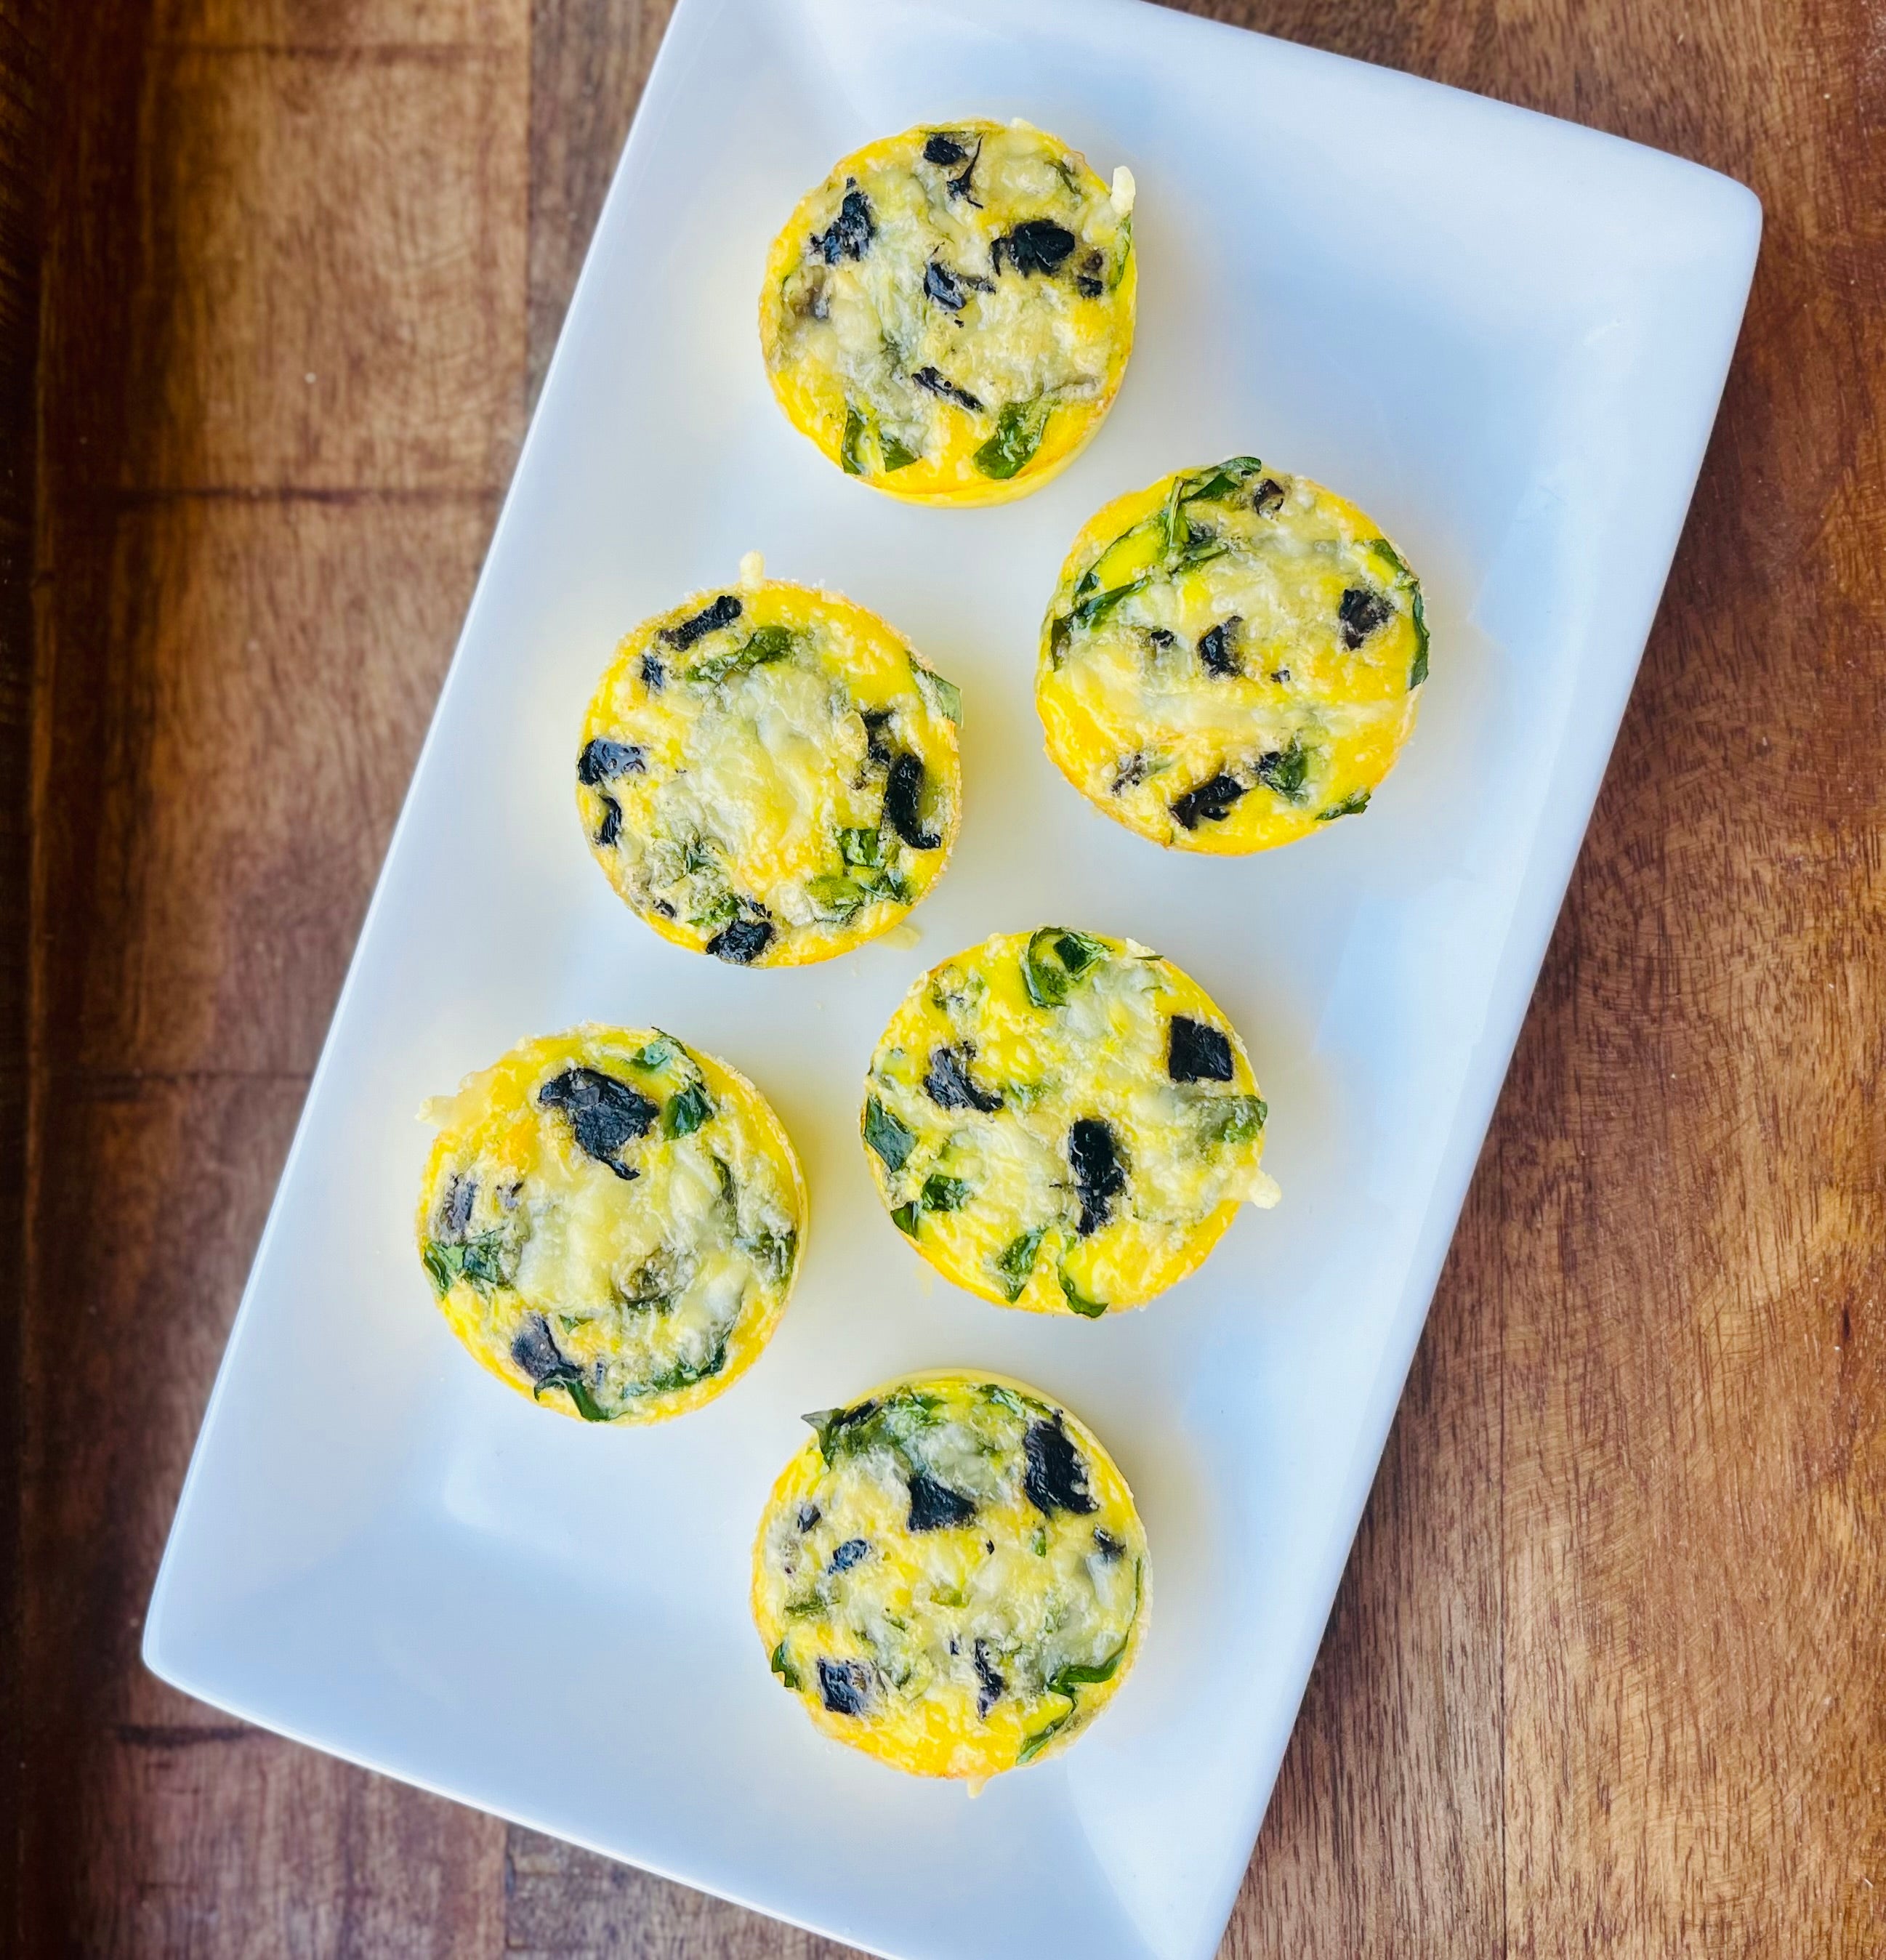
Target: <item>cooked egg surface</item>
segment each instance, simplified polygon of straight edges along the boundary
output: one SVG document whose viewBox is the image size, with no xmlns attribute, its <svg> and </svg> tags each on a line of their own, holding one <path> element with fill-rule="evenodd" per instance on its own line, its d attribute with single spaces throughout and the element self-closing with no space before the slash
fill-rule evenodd
<svg viewBox="0 0 1886 1960">
<path fill-rule="evenodd" d="M 1412 729 L 1430 654 L 1420 582 L 1372 520 L 1328 490 L 1246 457 L 1174 476 L 1115 501 L 1091 520 L 1075 542 L 1045 622 L 1038 661 L 1037 698 L 1049 754 L 1073 785 L 1105 813 L 1159 843 L 1190 850 L 1233 854 L 1271 848 L 1365 809 Z"/>
<path fill-rule="evenodd" d="M 956 730 L 961 698 L 954 686 L 925 667 L 885 622 L 840 596 L 755 578 L 721 591 L 698 593 L 628 635 L 600 684 L 585 718 L 576 768 L 578 810 L 593 853 L 620 896 L 665 938 L 735 964 L 784 967 L 832 957 L 895 925 L 940 874 L 957 831 L 962 800 Z"/>
<path fill-rule="evenodd" d="M 808 1417 L 816 1433 L 776 1482 L 755 1543 L 753 1615 L 774 1673 L 825 1732 L 913 1774 L 981 1780 L 1062 1750 L 1082 1732 L 1119 1688 L 1137 1656 L 1150 1615 L 1150 1577 L 1143 1531 L 1126 1483 L 1100 1443 L 1070 1412 L 1036 1391 L 1001 1377 L 950 1371 L 905 1377 L 852 1405 Z"/>
<path fill-rule="evenodd" d="M 425 1112 L 442 1126 L 429 1158 L 417 1221 L 422 1262 L 453 1330 L 487 1369 L 543 1406 L 592 1421 L 657 1421 L 698 1407 L 722 1392 L 753 1362 L 771 1334 L 790 1291 L 805 1226 L 806 1197 L 797 1162 L 784 1129 L 760 1093 L 730 1068 L 658 1030 L 589 1026 L 524 1042 Z"/>
<path fill-rule="evenodd" d="M 1199 1265 L 1243 1203 L 1274 1204 L 1277 1187 L 1260 1166 L 1267 1113 L 1240 1038 L 1201 987 L 1170 963 L 1133 942 L 1052 927 L 992 938 L 934 969 L 916 982 L 892 1019 L 873 1056 L 861 1119 L 866 1155 L 893 1222 L 945 1277 L 988 1300 L 1031 1310 L 1089 1316 L 1142 1305 Z"/>
<path fill-rule="evenodd" d="M 771 249 L 759 311 L 762 352 L 774 391 L 790 421 L 848 473 L 902 497 L 962 504 L 1001 501 L 1036 488 L 1068 463 L 1095 432 L 1119 388 L 1132 342 L 1137 276 L 1132 238 L 1133 180 L 1121 169 L 1110 188 L 1065 144 L 1026 123 L 977 120 L 913 129 L 846 157 L 800 204 Z"/>
</svg>

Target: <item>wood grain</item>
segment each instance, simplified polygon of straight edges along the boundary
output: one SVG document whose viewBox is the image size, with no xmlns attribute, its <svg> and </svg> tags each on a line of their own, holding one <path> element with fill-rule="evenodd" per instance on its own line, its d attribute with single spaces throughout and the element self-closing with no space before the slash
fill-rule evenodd
<svg viewBox="0 0 1886 1960">
<path fill-rule="evenodd" d="M 669 0 L 0 0 L 0 909 L 31 911 L 32 932 L 0 950 L 0 1201 L 20 1202 L 23 1299 L 0 1425 L 21 1497 L 0 1537 L 14 1643 L 0 1778 L 15 1852 L 5 1948 L 21 1955 L 446 1955 L 828 1960 L 841 1949 L 316 1757 L 199 1709 L 141 1673 L 136 1624 L 230 1313 L 420 733 Z M 1754 184 L 1769 224 L 1744 341 L 1664 609 L 1229 1934 L 1228 1956 L 1872 1954 L 1886 1950 L 1886 1363 L 1880 1249 L 1886 1244 L 1886 17 L 1874 0 L 1210 0 L 1196 8 L 1678 148 Z M 25 638 L 29 520 L 37 652 Z"/>
</svg>

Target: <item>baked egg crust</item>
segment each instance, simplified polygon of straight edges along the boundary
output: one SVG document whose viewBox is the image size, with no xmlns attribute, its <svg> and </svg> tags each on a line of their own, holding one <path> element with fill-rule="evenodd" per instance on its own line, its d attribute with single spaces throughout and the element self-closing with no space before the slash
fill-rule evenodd
<svg viewBox="0 0 1886 1960">
<path fill-rule="evenodd" d="M 586 1026 L 523 1042 L 424 1112 L 441 1126 L 428 1162 L 416 1224 L 421 1258 L 451 1328 L 485 1368 L 544 1407 L 591 1421 L 655 1422 L 698 1407 L 721 1393 L 752 1363 L 770 1337 L 790 1292 L 803 1236 L 806 1198 L 797 1161 L 782 1125 L 757 1089 L 724 1064 L 658 1030 Z"/>
<path fill-rule="evenodd" d="M 784 967 L 832 957 L 892 927 L 941 874 L 961 817 L 958 689 L 926 667 L 883 620 L 840 596 L 763 578 L 754 555 L 736 587 L 696 593 L 625 638 L 589 705 L 576 763 L 576 800 L 591 850 L 622 899 L 667 940 L 738 965 Z"/>
<path fill-rule="evenodd" d="M 1273 848 L 1365 808 L 1411 731 L 1428 667 L 1429 641 L 1420 582 L 1379 527 L 1352 504 L 1319 485 L 1241 456 L 1210 468 L 1178 473 L 1107 505 L 1076 539 L 1042 627 L 1035 693 L 1049 755 L 1075 788 L 1108 816 L 1160 844 L 1192 851 L 1236 854 Z"/>
<path fill-rule="evenodd" d="M 1132 345 L 1137 271 L 1132 238 L 1133 179 L 1123 167 L 1106 186 L 1075 150 L 1027 123 L 974 120 L 918 127 L 871 144 L 844 159 L 802 200 L 770 250 L 759 309 L 762 348 L 773 389 L 790 422 L 847 473 L 902 498 L 965 505 L 1002 501 L 1037 488 L 1064 466 L 1094 434 L 1118 391 Z"/>
<path fill-rule="evenodd" d="M 755 1542 L 752 1608 L 773 1672 L 825 1732 L 908 1773 L 981 1780 L 1064 1750 L 1085 1729 L 1122 1684 L 1139 1652 L 1150 1611 L 1150 1577 L 1143 1530 L 1127 1484 L 1099 1440 L 1073 1414 L 1038 1392 L 999 1376 L 948 1371 L 908 1376 L 849 1406 L 808 1416 L 815 1433 L 775 1483 Z"/>
<path fill-rule="evenodd" d="M 870 1068 L 860 1126 L 867 1160 L 892 1220 L 945 1278 L 987 1300 L 1034 1312 L 1069 1312 L 1089 1318 L 1143 1304 L 1197 1268 L 1245 1203 L 1274 1204 L 1277 1188 L 1261 1166 L 1267 1112 L 1239 1036 L 1195 981 L 1137 943 L 1046 926 L 1031 934 L 998 935 L 934 968 L 911 988 L 879 1040 Z"/>
</svg>

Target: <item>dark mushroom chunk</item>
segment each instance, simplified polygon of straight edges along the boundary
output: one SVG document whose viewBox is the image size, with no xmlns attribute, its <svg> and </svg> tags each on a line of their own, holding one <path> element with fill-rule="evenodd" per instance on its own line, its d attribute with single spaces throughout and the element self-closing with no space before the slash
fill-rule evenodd
<svg viewBox="0 0 1886 1960">
<path fill-rule="evenodd" d="M 1006 1691 L 1006 1682 L 991 1660 L 988 1642 L 978 1637 L 973 1643 L 973 1666 L 979 1684 L 976 1710 L 979 1717 L 985 1719 L 991 1709 Z"/>
<path fill-rule="evenodd" d="M 971 154 L 953 136 L 938 131 L 931 134 L 927 140 L 923 153 L 924 161 L 940 167 L 947 167 L 967 161 Z"/>
<path fill-rule="evenodd" d="M 816 1503 L 807 1503 L 801 1505 L 795 1520 L 797 1529 L 802 1534 L 810 1531 L 819 1522 L 822 1514 Z"/>
<path fill-rule="evenodd" d="M 1077 1229 L 1080 1236 L 1087 1236 L 1106 1223 L 1115 1199 L 1126 1189 L 1126 1178 L 1113 1128 L 1102 1118 L 1088 1117 L 1077 1119 L 1070 1127 L 1067 1151 L 1081 1209 Z"/>
<path fill-rule="evenodd" d="M 1286 495 L 1284 487 L 1274 478 L 1265 476 L 1254 488 L 1252 499 L 1252 508 L 1260 515 L 1271 515 L 1280 508 Z"/>
<path fill-rule="evenodd" d="M 975 395 L 949 380 L 933 366 L 927 365 L 914 371 L 911 377 L 917 384 L 933 395 L 972 412 L 981 412 L 985 405 Z"/>
<path fill-rule="evenodd" d="M 622 811 L 620 804 L 613 797 L 604 794 L 600 798 L 604 806 L 604 815 L 594 838 L 596 845 L 602 848 L 613 848 L 619 841 L 622 826 Z"/>
<path fill-rule="evenodd" d="M 892 718 L 890 710 L 864 710 L 860 715 L 866 731 L 867 759 L 870 762 L 888 768 L 894 759 L 895 752 L 885 740 L 884 731 Z"/>
<path fill-rule="evenodd" d="M 1104 256 L 1099 250 L 1092 250 L 1086 255 L 1076 275 L 1075 280 L 1076 289 L 1083 298 L 1100 298 L 1105 289 L 1102 275 L 1105 266 Z"/>
<path fill-rule="evenodd" d="M 1201 661 L 1209 673 L 1219 676 L 1232 676 L 1241 673 L 1235 647 L 1242 619 L 1236 614 L 1215 625 L 1199 638 L 1197 647 Z"/>
<path fill-rule="evenodd" d="M 450 1181 L 439 1211 L 439 1223 L 436 1236 L 443 1241 L 462 1241 L 469 1227 L 478 1188 L 475 1180 L 453 1175 Z"/>
<path fill-rule="evenodd" d="M 817 1663 L 822 1699 L 827 1711 L 853 1717 L 863 1713 L 869 1694 L 870 1679 L 864 1665 L 856 1659 L 840 1662 L 821 1656 Z"/>
<path fill-rule="evenodd" d="M 848 1540 L 835 1548 L 829 1562 L 829 1569 L 835 1572 L 844 1573 L 857 1564 L 867 1555 L 870 1549 L 868 1541 L 860 1537 Z"/>
<path fill-rule="evenodd" d="M 1395 609 L 1385 596 L 1372 589 L 1352 587 L 1344 592 L 1339 606 L 1340 633 L 1344 646 L 1350 651 L 1358 650 L 1369 635 L 1388 622 Z"/>
<path fill-rule="evenodd" d="M 1105 1562 L 1110 1564 L 1117 1562 L 1123 1557 L 1125 1549 L 1124 1544 L 1103 1528 L 1096 1526 L 1092 1533 L 1094 1544 L 1100 1556 Z"/>
<path fill-rule="evenodd" d="M 664 899 L 656 897 L 650 901 L 650 908 L 660 916 L 672 920 L 676 917 L 676 911 L 673 904 Z"/>
<path fill-rule="evenodd" d="M 906 1528 L 918 1533 L 965 1525 L 972 1521 L 977 1512 L 974 1500 L 946 1486 L 921 1469 L 913 1469 L 908 1477 L 909 1507 Z"/>
<path fill-rule="evenodd" d="M 1077 1514 L 1091 1514 L 1099 1507 L 1089 1488 L 1086 1463 L 1067 1434 L 1058 1412 L 1051 1421 L 1032 1422 L 1025 1437 L 1025 1494 L 1038 1510 L 1050 1516 L 1057 1509 Z"/>
<path fill-rule="evenodd" d="M 1153 648 L 1159 651 L 1166 651 L 1176 644 L 1176 636 L 1169 629 L 1156 626 L 1147 629 L 1147 638 Z"/>
<path fill-rule="evenodd" d="M 940 834 L 925 829 L 921 818 L 921 802 L 925 775 L 924 765 L 918 756 L 906 751 L 898 754 L 890 765 L 883 806 L 885 813 L 900 839 L 912 850 L 929 851 L 937 849 L 942 842 Z"/>
<path fill-rule="evenodd" d="M 1067 260 L 1078 242 L 1075 234 L 1051 219 L 1040 218 L 1026 221 L 1007 234 L 998 235 L 991 243 L 991 265 L 999 275 L 1004 253 L 1015 270 L 1027 277 L 1037 274 L 1051 276 Z"/>
<path fill-rule="evenodd" d="M 742 615 L 743 608 L 740 600 L 731 593 L 720 595 L 700 612 L 673 627 L 661 628 L 658 637 L 664 642 L 683 651 L 691 648 L 706 634 L 726 628 Z"/>
<path fill-rule="evenodd" d="M 580 783 L 594 789 L 626 775 L 641 775 L 646 772 L 645 751 L 639 746 L 598 737 L 586 744 L 578 759 L 577 775 Z"/>
<path fill-rule="evenodd" d="M 741 918 L 728 924 L 708 941 L 704 950 L 710 954 L 730 963 L 748 966 L 762 954 L 774 937 L 775 928 L 769 919 Z"/>
<path fill-rule="evenodd" d="M 545 1316 L 534 1313 L 526 1317 L 511 1343 L 510 1356 L 515 1364 L 536 1384 L 568 1370 L 570 1365 L 557 1346 Z"/>
<path fill-rule="evenodd" d="M 842 259 L 860 260 L 869 250 L 877 230 L 868 199 L 856 186 L 854 180 L 848 180 L 848 186 L 838 213 L 826 231 L 811 236 L 810 247 L 829 264 L 836 264 Z"/>
<path fill-rule="evenodd" d="M 938 1107 L 946 1109 L 972 1109 L 989 1114 L 1003 1107 L 1000 1094 L 978 1087 L 968 1074 L 968 1054 L 964 1050 L 941 1045 L 933 1051 L 923 1085 L 926 1094 Z"/>
<path fill-rule="evenodd" d="M 961 310 L 966 303 L 963 286 L 955 272 L 934 259 L 927 266 L 924 285 L 927 296 L 946 310 L 954 313 Z"/>
<path fill-rule="evenodd" d="M 1187 1017 L 1175 1014 L 1170 1020 L 1167 1066 L 1169 1076 L 1176 1082 L 1214 1081 L 1229 1082 L 1233 1079 L 1233 1057 L 1229 1039 L 1222 1030 Z"/>
<path fill-rule="evenodd" d="M 640 667 L 641 678 L 645 688 L 650 693 L 659 693 L 665 686 L 666 675 L 663 663 L 652 654 L 645 654 L 642 657 Z"/>
<path fill-rule="evenodd" d="M 595 1069 L 579 1066 L 565 1071 L 539 1088 L 536 1099 L 541 1107 L 560 1109 L 569 1118 L 577 1147 L 627 1182 L 639 1174 L 619 1161 L 619 1153 L 627 1144 L 648 1133 L 659 1115 L 659 1106 L 625 1082 Z"/>
<path fill-rule="evenodd" d="M 1246 787 L 1229 775 L 1220 772 L 1180 796 L 1171 806 L 1172 816 L 1185 829 L 1194 830 L 1201 822 L 1222 822 L 1246 791 Z"/>
<path fill-rule="evenodd" d="M 1119 759 L 1116 765 L 1114 778 L 1110 786 L 1110 793 L 1118 797 L 1127 790 L 1137 786 L 1146 780 L 1149 772 L 1148 759 L 1143 752 L 1136 752 Z"/>
</svg>

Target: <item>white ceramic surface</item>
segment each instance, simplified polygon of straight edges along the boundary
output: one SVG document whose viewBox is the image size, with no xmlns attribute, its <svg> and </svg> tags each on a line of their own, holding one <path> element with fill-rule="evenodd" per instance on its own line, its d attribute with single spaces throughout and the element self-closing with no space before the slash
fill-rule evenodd
<svg viewBox="0 0 1886 1960">
<path fill-rule="evenodd" d="M 1200 1960 L 1214 1949 L 1239 1884 L 1667 571 L 1739 323 L 1760 224 L 1746 189 L 1671 157 L 1410 78 L 1126 0 L 681 0 L 614 184 L 364 933 L 211 1402 L 148 1618 L 148 1665 L 202 1700 L 313 1745 L 884 1953 L 917 1960 Z M 981 1797 L 895 1774 L 819 1738 L 769 1674 L 746 1609 L 749 1538 L 770 1479 L 804 1433 L 797 1418 L 902 1370 L 964 1362 L 1008 1371 L 1067 1399 L 1108 1441 L 1140 1497 L 1158 1596 L 1144 1659 L 1111 1710 L 1066 1760 L 997 1780 Z M 1096 1323 L 1006 1313 L 933 1281 L 879 1210 L 854 1134 L 859 1085 L 875 1036 L 917 971 L 987 934 L 1048 920 L 1137 937 L 1179 960 L 1236 1018 L 1269 1099 L 1278 1210 L 1245 1214 L 1201 1272 L 1148 1310 Z M 710 1409 L 654 1430 L 594 1429 L 533 1409 L 473 1365 L 435 1309 L 409 1235 L 427 1135 L 412 1112 L 520 1036 L 587 1018 L 667 1026 L 749 1072 L 775 1102 L 806 1159 L 814 1223 L 797 1298 L 760 1363 Z M 1376 516 L 1424 575 L 1434 657 L 1417 733 L 1368 815 L 1280 851 L 1239 862 L 1164 854 L 1089 811 L 1045 760 L 1030 696 L 1036 628 L 1068 539 L 1104 500 L 1168 471 L 1246 451 L 1323 480 Z M 825 967 L 751 974 L 664 946 L 611 896 L 578 834 L 571 780 L 580 711 L 619 635 L 759 548 L 776 574 L 835 586 L 882 612 L 965 692 L 965 826 L 912 949 L 874 946 Z M 844 478 L 786 425 L 765 386 L 753 318 L 765 248 L 798 195 L 845 151 L 920 120 L 1021 113 L 1138 178 L 1140 333 L 1121 400 L 1092 447 L 1044 492 L 993 512 L 908 509 Z M 438 991 L 442 948 L 464 977 Z"/>
</svg>

